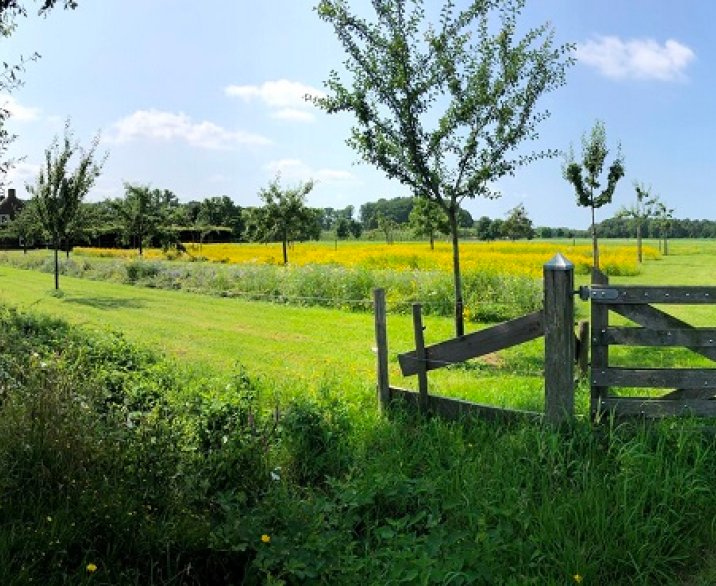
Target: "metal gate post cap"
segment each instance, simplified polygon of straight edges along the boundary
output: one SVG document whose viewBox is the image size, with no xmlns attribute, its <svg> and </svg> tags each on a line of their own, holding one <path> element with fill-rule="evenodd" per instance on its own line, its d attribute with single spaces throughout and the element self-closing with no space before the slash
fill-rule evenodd
<svg viewBox="0 0 716 586">
<path fill-rule="evenodd" d="M 565 257 L 560 253 L 557 253 L 554 257 L 544 264 L 544 269 L 554 271 L 568 271 L 573 270 L 574 264 Z"/>
</svg>

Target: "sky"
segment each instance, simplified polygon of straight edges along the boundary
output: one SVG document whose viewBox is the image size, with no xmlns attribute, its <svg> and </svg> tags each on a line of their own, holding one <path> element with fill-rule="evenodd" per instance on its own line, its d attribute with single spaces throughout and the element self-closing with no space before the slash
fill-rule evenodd
<svg viewBox="0 0 716 586">
<path fill-rule="evenodd" d="M 0 59 L 13 63 L 37 51 L 42 57 L 26 66 L 23 86 L 0 100 L 14 114 L 7 127 L 19 136 L 10 149 L 11 156 L 26 157 L 4 180 L 26 198 L 25 183 L 33 183 L 47 147 L 69 118 L 77 140 L 86 145 L 100 131 L 101 150 L 109 153 L 102 175 L 86 199 L 94 201 L 123 196 L 125 182 L 172 190 L 183 202 L 226 194 L 241 206 L 259 205 L 258 192 L 280 173 L 282 183 L 290 185 L 313 178 L 317 185 L 307 198 L 309 206 L 342 208 L 384 198 L 412 195 L 408 188 L 361 161 L 346 143 L 353 121 L 350 114 L 328 115 L 302 99 L 306 93 L 320 94 L 331 70 L 342 72 L 343 51 L 330 26 L 317 17 L 312 0 L 81 0 L 75 11 L 53 10 L 48 16 L 21 18 L 13 36 L 2 41 Z M 542 97 L 539 107 L 552 113 L 538 128 L 540 136 L 532 148 L 580 151 L 581 138 L 599 119 L 605 123 L 612 157 L 620 143 L 627 174 L 617 187 L 613 203 L 597 211 L 597 220 L 609 217 L 635 200 L 634 181 L 646 184 L 681 218 L 716 218 L 714 187 L 716 120 L 716 38 L 711 27 L 716 18 L 716 3 L 711 0 L 529 0 L 518 22 L 526 29 L 550 21 L 557 43 L 574 43 L 577 62 L 568 72 L 566 85 Z M 562 158 L 540 160 L 494 185 L 503 195 L 495 201 L 477 197 L 463 204 L 474 217 L 504 218 L 511 209 L 522 203 L 536 226 L 588 227 L 590 210 L 578 207 L 572 190 L 561 174 Z M 370 1 L 353 0 L 350 5 L 369 15 Z M 439 4 L 426 0 L 432 10 Z"/>
</svg>

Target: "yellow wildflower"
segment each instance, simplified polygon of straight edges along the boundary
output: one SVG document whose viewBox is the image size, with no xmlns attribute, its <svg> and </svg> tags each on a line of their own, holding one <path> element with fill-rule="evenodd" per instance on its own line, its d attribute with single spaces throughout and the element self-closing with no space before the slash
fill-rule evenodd
<svg viewBox="0 0 716 586">
<path fill-rule="evenodd" d="M 579 574 L 575 574 L 573 577 L 575 583 L 580 584 L 583 582 L 583 576 L 582 576 Z"/>
<path fill-rule="evenodd" d="M 96 564 L 92 563 L 88 563 L 86 567 L 86 571 L 89 573 L 93 573 L 97 571 L 98 568 Z"/>
<path fill-rule="evenodd" d="M 261 541 L 264 543 L 270 543 L 271 539 L 270 535 L 264 534 L 261 537 Z"/>
</svg>

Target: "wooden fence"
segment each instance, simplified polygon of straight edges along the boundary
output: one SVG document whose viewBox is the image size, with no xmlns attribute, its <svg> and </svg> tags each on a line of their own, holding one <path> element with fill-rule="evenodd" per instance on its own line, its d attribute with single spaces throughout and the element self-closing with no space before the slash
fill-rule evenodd
<svg viewBox="0 0 716 586">
<path fill-rule="evenodd" d="M 381 405 L 385 407 L 393 400 L 402 400 L 417 406 L 424 412 L 432 412 L 448 418 L 456 418 L 469 414 L 496 419 L 539 418 L 543 416 L 551 423 L 559 423 L 574 416 L 574 369 L 575 355 L 581 367 L 586 368 L 588 330 L 585 323 L 581 325 L 579 340 L 574 337 L 574 268 L 572 263 L 559 254 L 544 265 L 544 302 L 542 310 L 472 333 L 426 347 L 423 332 L 422 312 L 420 304 L 413 304 L 413 315 L 415 350 L 397 355 L 403 376 L 416 375 L 418 380 L 418 392 L 391 386 L 389 382 L 385 295 L 382 289 L 374 290 L 378 392 Z M 428 388 L 428 371 L 467 360 L 535 339 L 545 336 L 545 412 L 541 413 L 508 409 L 431 395 Z"/>
<path fill-rule="evenodd" d="M 597 279 L 602 282 L 581 290 L 581 298 L 591 300 L 592 333 L 591 342 L 591 413 L 593 418 L 599 418 L 604 412 L 612 412 L 618 416 L 638 415 L 652 417 L 677 415 L 716 416 L 716 368 L 666 368 L 614 367 L 609 365 L 609 348 L 617 345 L 651 347 L 684 347 L 716 362 L 716 328 L 695 327 L 653 306 L 652 304 L 716 304 L 716 287 L 659 286 L 655 287 L 610 285 L 606 277 L 602 275 Z M 676 389 L 658 397 L 623 397 L 610 394 L 610 387 L 627 387 Z M 622 316 L 635 323 L 638 327 L 617 327 L 609 325 L 609 311 Z"/>
</svg>

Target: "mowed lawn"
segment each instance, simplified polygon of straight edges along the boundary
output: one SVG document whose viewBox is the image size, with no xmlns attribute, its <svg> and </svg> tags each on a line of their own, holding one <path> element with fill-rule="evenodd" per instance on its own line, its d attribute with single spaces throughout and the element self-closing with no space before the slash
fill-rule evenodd
<svg viewBox="0 0 716 586">
<path fill-rule="evenodd" d="M 280 395 L 299 391 L 313 392 L 326 388 L 351 394 L 357 399 L 371 400 L 374 392 L 375 370 L 373 319 L 371 314 L 321 308 L 308 308 L 145 288 L 135 286 L 62 277 L 60 296 L 54 293 L 52 275 L 0 266 L 0 301 L 17 307 L 55 316 L 95 329 L 121 330 L 129 339 L 159 350 L 189 367 L 225 374 L 241 364 L 254 376 L 261 377 Z M 535 341 L 471 363 L 467 366 L 436 371 L 430 376 L 432 392 L 500 405 L 539 409 L 542 402 L 542 341 Z M 671 242 L 671 255 L 645 264 L 641 276 L 614 278 L 614 282 L 641 284 L 716 284 L 716 246 L 711 241 Z M 388 322 L 392 383 L 415 388 L 415 381 L 400 378 L 395 356 L 412 347 L 412 324 L 409 316 L 389 313 Z M 425 319 L 427 344 L 452 337 L 451 319 L 431 316 Z M 703 325 L 716 325 L 716 308 L 710 307 L 674 308 L 676 314 Z M 580 388 L 577 404 L 586 407 L 587 388 Z M 588 316 L 588 305 L 577 301 L 580 317 Z M 578 277 L 578 284 L 586 282 L 586 277 Z M 469 323 L 468 330 L 480 327 Z"/>
</svg>

